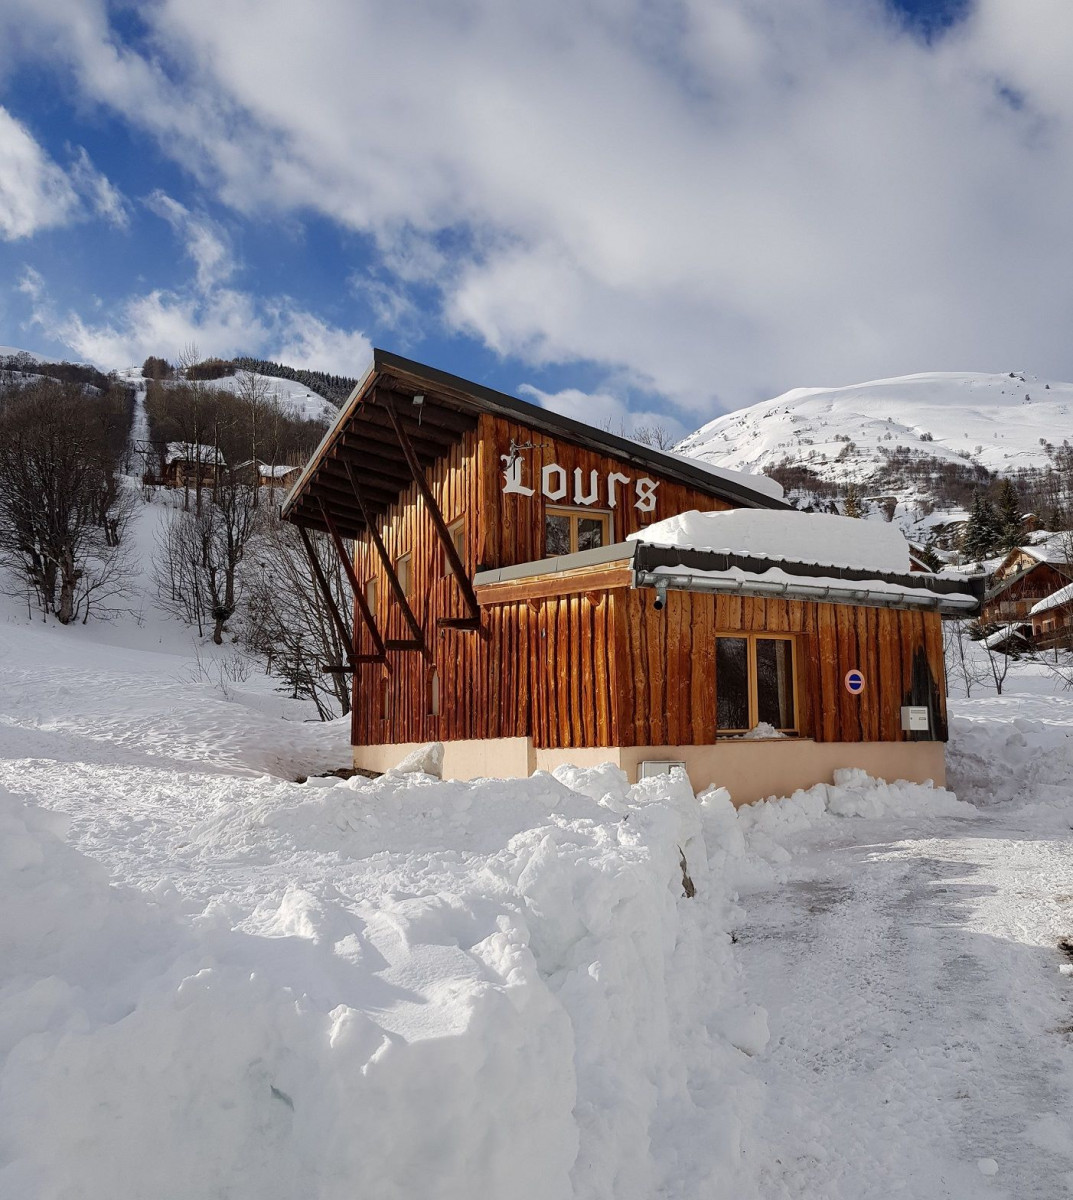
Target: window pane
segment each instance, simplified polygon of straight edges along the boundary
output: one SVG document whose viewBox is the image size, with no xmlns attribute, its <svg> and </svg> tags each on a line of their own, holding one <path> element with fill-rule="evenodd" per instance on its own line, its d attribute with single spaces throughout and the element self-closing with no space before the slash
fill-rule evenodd
<svg viewBox="0 0 1073 1200">
<path fill-rule="evenodd" d="M 578 523 L 578 551 L 582 551 L 600 547 L 604 544 L 604 520 L 596 518 L 579 518 Z"/>
<path fill-rule="evenodd" d="M 748 704 L 748 691 L 747 640 L 743 638 L 716 638 L 716 672 L 717 730 L 744 730 L 749 727 Z"/>
<path fill-rule="evenodd" d="M 793 679 L 792 646 L 790 640 L 758 639 L 756 643 L 757 694 L 758 721 L 770 723 L 777 729 L 792 729 L 794 725 L 794 686 Z"/>
<path fill-rule="evenodd" d="M 571 553 L 570 542 L 570 518 L 565 516 L 548 514 L 545 519 L 546 541 L 546 556 L 564 555 Z"/>
</svg>

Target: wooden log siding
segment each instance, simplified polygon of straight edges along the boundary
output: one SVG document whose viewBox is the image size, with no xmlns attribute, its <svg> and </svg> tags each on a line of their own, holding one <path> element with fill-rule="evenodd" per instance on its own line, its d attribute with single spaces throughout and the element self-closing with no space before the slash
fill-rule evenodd
<svg viewBox="0 0 1073 1200">
<path fill-rule="evenodd" d="M 431 651 L 431 663 L 415 652 L 388 651 L 390 675 L 381 664 L 359 663 L 354 679 L 353 742 L 362 745 L 530 735 L 537 747 L 706 744 L 715 740 L 715 637 L 721 633 L 788 633 L 796 636 L 800 732 L 819 741 L 906 740 L 900 726 L 900 707 L 914 691 L 914 657 L 922 650 L 937 690 L 936 735 L 945 738 L 945 701 L 940 619 L 935 613 L 672 591 L 662 612 L 653 608 L 651 589 L 630 590 L 622 577 L 595 572 L 587 585 L 545 591 L 527 581 L 481 588 L 482 629 L 476 632 L 437 628 L 437 620 L 467 615 L 457 582 L 445 569 L 443 550 L 429 513 L 413 485 L 377 522 L 389 557 L 410 553 L 410 604 Z M 544 501 L 540 493 L 540 467 L 554 461 L 565 469 L 572 490 L 573 469 L 600 472 L 602 510 L 607 472 L 618 470 L 636 480 L 644 471 L 483 413 L 477 425 L 426 471 L 429 488 L 447 524 L 465 517 L 463 560 L 467 573 L 540 559 L 544 551 Z M 633 489 L 622 488 L 612 516 L 615 542 L 649 522 L 691 508 L 710 510 L 731 507 L 723 501 L 661 479 L 653 514 L 637 510 Z M 386 641 L 409 635 L 369 536 L 355 542 L 354 566 L 359 584 L 378 579 L 377 626 Z M 502 456 L 513 441 L 538 445 L 526 451 L 525 482 L 534 496 L 503 494 Z M 843 677 L 853 667 L 864 672 L 867 683 L 861 698 L 846 693 Z M 441 712 L 429 714 L 429 671 L 438 671 Z M 380 718 L 380 695 L 387 676 L 387 718 Z M 375 649 L 364 629 L 357 648 L 364 654 Z"/>
<path fill-rule="evenodd" d="M 615 609 L 622 614 L 621 648 L 616 661 L 616 685 L 611 694 L 617 709 L 616 724 L 630 735 L 627 741 L 612 744 L 663 745 L 707 744 L 715 740 L 716 677 L 714 665 L 715 637 L 745 633 L 792 633 L 797 643 L 799 732 L 818 741 L 904 741 L 899 710 L 913 689 L 914 658 L 922 650 L 939 697 L 935 736 L 946 740 L 946 703 L 941 624 L 938 613 L 860 607 L 779 599 L 721 596 L 671 591 L 663 611 L 653 608 L 651 590 L 615 592 Z M 862 696 L 853 696 L 844 687 L 845 674 L 854 667 L 864 673 L 867 685 Z"/>
<path fill-rule="evenodd" d="M 388 718 L 379 717 L 383 666 L 364 663 L 354 675 L 353 744 L 370 745 L 432 740 L 535 735 L 537 708 L 565 691 L 572 703 L 561 720 L 557 709 L 543 709 L 539 719 L 557 726 L 546 728 L 540 745 L 616 744 L 604 730 L 615 728 L 608 685 L 597 695 L 597 677 L 607 679 L 611 670 L 606 647 L 611 601 L 604 602 L 599 619 L 582 606 L 566 604 L 554 613 L 552 630 L 537 628 L 540 609 L 521 602 L 483 607 L 481 633 L 437 628 L 439 618 L 461 618 L 468 615 L 457 584 L 445 569 L 443 547 L 416 485 L 410 485 L 377 521 L 390 560 L 410 552 L 410 604 L 431 651 L 431 663 L 414 653 L 389 651 Z M 466 518 L 463 564 L 471 579 L 478 569 L 513 565 L 543 557 L 545 501 L 540 488 L 540 468 L 554 461 L 565 469 L 571 493 L 575 468 L 599 472 L 601 496 L 594 508 L 605 511 L 606 474 L 617 471 L 635 480 L 652 473 L 622 460 L 609 458 L 484 413 L 475 430 L 463 433 L 453 449 L 427 469 L 426 480 L 447 524 Z M 661 478 L 653 512 L 644 514 L 635 507 L 636 491 L 620 486 L 612 519 L 613 541 L 620 541 L 644 525 L 679 511 L 728 509 L 732 504 Z M 411 636 L 368 533 L 354 542 L 354 570 L 361 586 L 377 578 L 379 632 L 386 642 Z M 549 645 L 561 644 L 577 647 L 593 664 L 584 683 L 578 676 L 576 701 L 570 675 L 548 682 L 540 665 Z M 511 442 L 538 444 L 525 452 L 525 483 L 535 489 L 532 497 L 504 494 L 502 454 L 509 454 Z M 427 713 L 428 670 L 438 670 L 442 713 L 437 717 Z M 358 651 L 373 652 L 371 638 L 363 630 Z M 595 716 L 582 711 L 591 687 Z"/>
</svg>

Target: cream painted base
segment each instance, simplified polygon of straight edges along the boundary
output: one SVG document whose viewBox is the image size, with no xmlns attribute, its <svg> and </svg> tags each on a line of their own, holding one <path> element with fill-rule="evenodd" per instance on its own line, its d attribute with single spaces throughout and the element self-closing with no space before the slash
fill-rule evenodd
<svg viewBox="0 0 1073 1200">
<path fill-rule="evenodd" d="M 771 796 L 786 795 L 819 782 L 832 782 L 835 768 L 858 767 L 879 778 L 945 784 L 945 744 L 940 742 L 822 743 L 803 739 L 737 740 L 702 746 L 622 747 L 564 749 L 538 749 L 526 737 L 445 742 L 444 777 L 464 780 L 483 777 L 525 777 L 537 770 L 549 771 L 566 762 L 585 767 L 610 762 L 622 768 L 632 783 L 636 781 L 641 760 L 683 760 L 692 786 L 697 792 L 713 784 L 727 788 L 736 806 Z M 355 767 L 382 773 L 397 764 L 416 744 L 353 747 Z"/>
</svg>

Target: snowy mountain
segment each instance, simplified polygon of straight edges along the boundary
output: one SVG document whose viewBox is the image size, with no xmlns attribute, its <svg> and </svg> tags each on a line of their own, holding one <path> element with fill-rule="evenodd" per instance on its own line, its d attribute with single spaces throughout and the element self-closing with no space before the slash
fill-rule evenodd
<svg viewBox="0 0 1073 1200">
<path fill-rule="evenodd" d="M 726 468 L 765 470 L 788 458 L 813 465 L 831 480 L 866 482 L 873 472 L 872 466 L 899 444 L 943 460 L 972 462 L 999 473 L 1046 463 L 1042 442 L 1061 441 L 1073 413 L 1073 384 L 1042 380 L 1027 374 L 925 373 L 837 388 L 800 388 L 710 422 L 681 443 L 682 451 Z"/>
<path fill-rule="evenodd" d="M 996 373 L 921 373 L 838 388 L 800 388 L 709 422 L 677 447 L 682 452 L 723 468 L 765 471 L 803 467 L 840 491 L 853 482 L 867 495 L 892 497 L 898 502 L 897 520 L 908 530 L 920 534 L 922 523 L 937 521 L 931 508 L 945 509 L 947 520 L 959 515 L 940 484 L 958 478 L 964 487 L 998 474 L 1047 465 L 1047 443 L 1061 443 L 1073 426 L 1073 384 L 1044 380 L 1023 372 Z M 793 480 L 782 479 L 792 491 Z"/>
</svg>

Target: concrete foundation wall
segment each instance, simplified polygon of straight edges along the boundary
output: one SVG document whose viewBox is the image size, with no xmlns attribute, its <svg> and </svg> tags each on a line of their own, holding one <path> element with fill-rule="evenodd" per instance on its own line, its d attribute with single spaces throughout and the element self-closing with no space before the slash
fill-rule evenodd
<svg viewBox="0 0 1073 1200">
<path fill-rule="evenodd" d="M 623 768 L 631 782 L 636 782 L 641 761 L 648 759 L 684 760 L 693 789 L 699 791 L 713 784 L 727 788 L 735 804 L 741 805 L 772 796 L 786 795 L 819 782 L 832 782 L 835 768 L 858 767 L 879 778 L 945 784 L 945 744 L 940 742 L 820 743 L 805 739 L 731 740 L 703 746 L 620 747 L 559 749 L 535 749 L 529 738 L 513 738 L 446 741 L 444 769 L 445 778 L 524 777 L 539 769 L 549 771 L 566 762 L 585 767 L 610 762 Z M 354 766 L 383 773 L 417 747 L 416 742 L 391 745 L 354 747 Z"/>
</svg>

